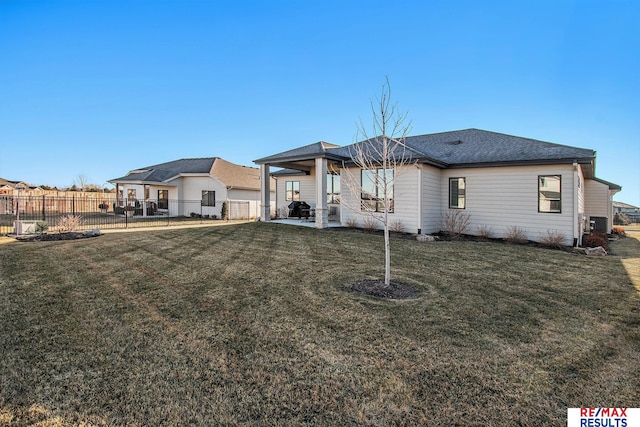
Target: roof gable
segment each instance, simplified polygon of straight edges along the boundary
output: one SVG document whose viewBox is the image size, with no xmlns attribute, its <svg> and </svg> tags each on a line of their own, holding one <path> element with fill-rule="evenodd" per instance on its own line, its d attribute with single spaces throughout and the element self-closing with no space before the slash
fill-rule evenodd
<svg viewBox="0 0 640 427">
<path fill-rule="evenodd" d="M 322 141 L 311 144 L 307 145 L 280 153 L 265 157 L 260 159 L 254 160 L 255 163 L 261 164 L 273 162 L 284 162 L 300 160 L 306 160 L 318 157 L 325 157 L 332 149 L 340 146 L 323 141 Z"/>
</svg>

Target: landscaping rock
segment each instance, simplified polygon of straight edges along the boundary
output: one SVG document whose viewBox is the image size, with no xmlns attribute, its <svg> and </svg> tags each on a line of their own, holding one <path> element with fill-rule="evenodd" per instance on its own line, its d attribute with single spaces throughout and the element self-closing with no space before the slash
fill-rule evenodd
<svg viewBox="0 0 640 427">
<path fill-rule="evenodd" d="M 601 246 L 597 246 L 599 247 L 591 248 L 586 248 L 586 255 L 589 256 L 607 256 L 607 251 Z"/>
<path fill-rule="evenodd" d="M 418 242 L 431 242 L 435 241 L 435 237 L 431 235 L 428 235 L 418 234 L 416 238 Z"/>
<path fill-rule="evenodd" d="M 96 237 L 101 235 L 101 233 L 99 229 L 98 228 L 94 228 L 96 229 L 88 230 L 83 233 L 85 237 Z"/>
</svg>

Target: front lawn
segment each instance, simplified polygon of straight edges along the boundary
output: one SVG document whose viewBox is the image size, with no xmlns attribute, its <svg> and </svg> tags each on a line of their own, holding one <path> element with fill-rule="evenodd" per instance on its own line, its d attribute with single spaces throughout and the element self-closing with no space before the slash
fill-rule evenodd
<svg viewBox="0 0 640 427">
<path fill-rule="evenodd" d="M 567 407 L 637 407 L 640 401 L 640 287 L 636 289 L 625 267 L 631 257 L 640 257 L 640 241 L 629 238 L 613 244 L 613 256 L 595 258 L 554 250 L 487 242 L 426 242 L 392 239 L 392 279 L 412 286 L 420 292 L 419 299 L 400 301 L 372 299 L 349 291 L 352 282 L 383 276 L 383 238 L 367 233 L 328 231 L 276 224 L 254 223 L 222 227 L 109 234 L 97 238 L 55 242 L 20 242 L 0 245 L 0 425 L 208 425 L 278 426 L 287 425 L 494 425 L 566 425 Z"/>
</svg>

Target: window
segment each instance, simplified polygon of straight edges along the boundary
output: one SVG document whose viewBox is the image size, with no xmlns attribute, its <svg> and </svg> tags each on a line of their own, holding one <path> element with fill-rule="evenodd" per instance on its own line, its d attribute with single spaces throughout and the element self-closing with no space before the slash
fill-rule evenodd
<svg viewBox="0 0 640 427">
<path fill-rule="evenodd" d="M 340 204 L 340 176 L 337 174 L 331 173 L 327 175 L 327 204 Z"/>
<path fill-rule="evenodd" d="M 158 209 L 168 209 L 168 190 L 158 190 Z"/>
<path fill-rule="evenodd" d="M 385 187 L 387 190 L 387 196 L 389 203 L 388 212 L 394 212 L 394 206 L 393 181 L 394 173 L 393 169 L 374 169 L 370 170 L 361 170 L 361 202 L 362 210 L 377 212 L 384 212 L 385 192 Z"/>
<path fill-rule="evenodd" d="M 289 201 L 300 201 L 300 182 L 298 181 L 287 181 L 285 182 L 286 200 Z"/>
<path fill-rule="evenodd" d="M 466 185 L 465 178 L 449 178 L 449 208 L 456 209 L 464 209 L 466 202 Z"/>
<path fill-rule="evenodd" d="M 538 206 L 538 211 L 545 213 L 561 213 L 561 175 L 550 175 L 548 176 L 538 176 L 538 197 L 539 201 Z"/>
<path fill-rule="evenodd" d="M 129 204 L 130 203 L 138 198 L 137 197 L 136 189 L 128 189 L 127 192 L 127 199 L 129 200 Z"/>
<path fill-rule="evenodd" d="M 215 191 L 203 190 L 202 192 L 202 196 L 201 205 L 204 206 L 215 206 Z"/>
</svg>

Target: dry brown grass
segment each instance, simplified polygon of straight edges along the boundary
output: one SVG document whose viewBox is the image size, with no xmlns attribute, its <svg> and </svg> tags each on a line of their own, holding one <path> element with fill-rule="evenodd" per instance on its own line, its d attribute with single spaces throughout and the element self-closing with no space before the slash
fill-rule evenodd
<svg viewBox="0 0 640 427">
<path fill-rule="evenodd" d="M 639 249 L 640 242 L 625 238 L 620 255 L 596 259 L 555 250 L 486 242 L 442 242 L 426 245 L 411 240 L 393 239 L 393 279 L 419 289 L 420 299 L 400 302 L 371 299 L 348 291 L 349 285 L 359 280 L 382 277 L 383 238 L 368 233 L 324 231 L 276 224 L 254 223 L 236 226 L 113 234 L 80 241 L 0 244 L 0 424 L 17 425 L 283 425 L 564 425 L 568 406 L 631 406 L 640 401 L 640 291 L 635 289 L 622 262 Z"/>
</svg>

